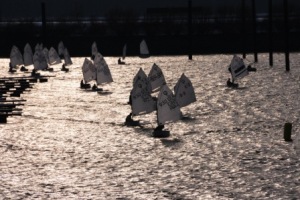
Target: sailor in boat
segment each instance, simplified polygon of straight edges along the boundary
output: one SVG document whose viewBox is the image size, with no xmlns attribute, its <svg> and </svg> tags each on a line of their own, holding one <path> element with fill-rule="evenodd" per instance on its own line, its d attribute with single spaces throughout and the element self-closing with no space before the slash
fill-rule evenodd
<svg viewBox="0 0 300 200">
<path fill-rule="evenodd" d="M 140 126 L 140 125 L 139 121 L 137 121 L 133 120 L 132 116 L 132 112 L 130 112 L 130 113 L 127 117 L 126 116 L 125 125 L 130 126 Z M 128 104 L 131 106 L 132 104 L 131 95 L 129 96 L 129 100 Z"/>
<path fill-rule="evenodd" d="M 237 88 L 238 87 L 238 83 L 234 83 L 234 79 L 231 83 L 231 79 L 229 77 L 227 81 L 227 86 L 230 87 Z"/>
<path fill-rule="evenodd" d="M 80 83 L 80 88 L 84 89 L 91 88 L 91 85 L 87 83 L 84 83 L 82 79 Z"/>
<path fill-rule="evenodd" d="M 250 65 L 248 65 L 247 70 L 250 72 L 256 72 L 257 71 L 255 67 L 253 67 Z"/>
<path fill-rule="evenodd" d="M 9 72 L 12 73 L 16 72 L 15 68 L 14 70 L 12 65 L 10 64 L 12 63 L 9 63 Z"/>
<path fill-rule="evenodd" d="M 62 71 L 68 72 L 70 70 L 64 66 L 66 65 L 64 64 L 63 64 L 61 70 Z"/>
<path fill-rule="evenodd" d="M 33 69 L 31 73 L 31 76 L 39 76 L 40 74 L 38 72 L 37 74 L 35 69 Z"/>
<path fill-rule="evenodd" d="M 126 63 L 122 61 L 121 62 L 121 58 L 118 59 L 118 64 L 120 65 L 124 65 Z"/>
<path fill-rule="evenodd" d="M 20 71 L 23 71 L 24 72 L 29 70 L 24 67 L 26 66 L 22 66 L 20 69 Z"/>
</svg>

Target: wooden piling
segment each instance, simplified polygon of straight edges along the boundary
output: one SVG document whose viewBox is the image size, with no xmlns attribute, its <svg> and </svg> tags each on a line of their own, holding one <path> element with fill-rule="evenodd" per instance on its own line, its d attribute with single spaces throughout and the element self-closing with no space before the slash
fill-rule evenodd
<svg viewBox="0 0 300 200">
<path fill-rule="evenodd" d="M 273 32 L 272 34 L 273 30 L 272 31 L 273 27 L 272 25 L 273 21 L 272 0 L 269 0 L 268 3 L 269 21 L 268 33 L 269 37 L 269 65 L 272 66 L 273 66 Z"/>
<path fill-rule="evenodd" d="M 189 60 L 192 60 L 192 49 L 193 47 L 192 42 L 193 44 L 192 37 L 192 1 L 190 0 L 188 2 L 188 39 L 189 45 L 188 49 L 189 47 L 188 52 L 189 52 L 188 55 Z"/>
<path fill-rule="evenodd" d="M 244 52 L 242 52 L 244 60 L 246 57 L 246 44 L 245 46 L 246 38 L 246 17 L 245 0 L 242 0 L 241 8 L 242 14 L 241 12 L 242 22 L 241 26 L 242 34 L 242 51 Z"/>
<path fill-rule="evenodd" d="M 288 142 L 291 142 L 292 141 L 291 137 L 292 129 L 292 123 L 285 123 L 284 128 L 284 140 Z"/>
<path fill-rule="evenodd" d="M 46 9 L 45 2 L 43 2 L 41 3 L 42 17 L 42 37 L 43 43 L 46 43 L 46 37 L 47 39 L 46 34 L 47 33 L 46 26 Z"/>
<path fill-rule="evenodd" d="M 253 45 L 254 61 L 257 62 L 258 62 L 257 51 L 257 40 L 256 36 L 257 32 L 256 30 L 257 30 L 256 24 L 257 26 L 256 21 L 256 7 L 255 0 L 252 0 L 252 15 L 253 31 Z"/>
<path fill-rule="evenodd" d="M 289 22 L 288 15 L 288 0 L 284 0 L 284 18 L 285 34 L 285 42 L 286 46 L 285 51 L 285 57 L 286 71 L 290 71 L 290 67 L 289 54 L 289 25 L 288 20 Z"/>
</svg>

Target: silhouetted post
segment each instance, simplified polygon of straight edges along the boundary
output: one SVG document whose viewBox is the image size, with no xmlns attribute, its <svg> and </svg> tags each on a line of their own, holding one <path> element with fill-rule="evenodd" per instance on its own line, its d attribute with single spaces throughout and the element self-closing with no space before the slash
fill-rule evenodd
<svg viewBox="0 0 300 200">
<path fill-rule="evenodd" d="M 256 31 L 257 33 L 256 28 L 256 9 L 255 0 L 252 0 L 252 15 L 253 31 L 253 45 L 254 57 L 254 61 L 256 62 L 258 61 L 257 54 L 257 47 L 256 44 L 257 46 L 256 42 L 257 44 L 256 37 Z"/>
<path fill-rule="evenodd" d="M 284 16 L 285 32 L 285 41 L 286 45 L 285 52 L 286 71 L 290 71 L 289 54 L 289 32 L 288 15 L 288 0 L 284 0 Z"/>
<path fill-rule="evenodd" d="M 189 54 L 188 56 L 190 61 L 191 59 L 192 61 L 192 41 L 193 43 L 192 38 L 192 1 L 190 0 L 188 2 L 188 32 L 189 48 L 188 46 L 189 50 L 188 49 Z"/>
<path fill-rule="evenodd" d="M 272 24 L 273 20 L 272 11 L 272 0 L 270 0 L 268 1 L 269 13 L 269 32 L 268 30 L 269 34 L 269 65 L 272 66 L 273 66 L 273 43 Z"/>
<path fill-rule="evenodd" d="M 42 13 L 42 38 L 44 44 L 46 40 L 46 12 L 45 3 L 43 2 L 41 3 Z"/>
<path fill-rule="evenodd" d="M 294 141 L 291 139 L 292 129 L 292 123 L 285 123 L 284 128 L 284 140 L 288 142 Z"/>
<path fill-rule="evenodd" d="M 246 57 L 246 47 L 245 43 L 246 39 L 246 30 L 245 32 L 246 28 L 245 11 L 246 10 L 245 7 L 245 0 L 242 0 L 242 9 L 241 7 L 242 14 L 241 12 L 242 16 L 242 52 L 244 60 Z"/>
</svg>

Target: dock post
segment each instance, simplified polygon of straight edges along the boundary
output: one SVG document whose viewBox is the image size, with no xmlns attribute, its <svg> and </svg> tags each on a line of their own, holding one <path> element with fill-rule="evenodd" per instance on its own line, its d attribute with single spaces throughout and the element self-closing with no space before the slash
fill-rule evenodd
<svg viewBox="0 0 300 200">
<path fill-rule="evenodd" d="M 284 18 L 285 34 L 285 42 L 286 46 L 285 47 L 285 57 L 286 71 L 290 71 L 290 67 L 289 54 L 289 25 L 288 20 L 289 22 L 288 15 L 288 0 L 284 0 Z"/>
<path fill-rule="evenodd" d="M 257 49 L 257 40 L 256 36 L 257 32 L 256 29 L 257 31 L 256 22 L 256 7 L 255 0 L 252 0 L 252 15 L 253 31 L 253 45 L 254 57 L 254 61 L 257 62 L 258 62 Z"/>
<path fill-rule="evenodd" d="M 269 9 L 268 7 L 269 17 L 268 16 L 269 20 L 269 25 L 268 29 L 269 28 L 268 32 L 269 38 L 269 65 L 272 66 L 273 66 L 273 33 L 271 32 L 273 32 L 272 28 L 273 30 L 272 22 L 273 24 L 272 4 L 272 0 L 268 0 L 268 5 Z"/>
<path fill-rule="evenodd" d="M 193 44 L 192 37 L 192 0 L 189 0 L 188 3 L 188 39 L 189 45 L 188 49 L 189 47 L 188 52 L 189 52 L 188 55 L 189 60 L 192 60 L 192 49 L 193 47 L 192 42 Z"/>
</svg>

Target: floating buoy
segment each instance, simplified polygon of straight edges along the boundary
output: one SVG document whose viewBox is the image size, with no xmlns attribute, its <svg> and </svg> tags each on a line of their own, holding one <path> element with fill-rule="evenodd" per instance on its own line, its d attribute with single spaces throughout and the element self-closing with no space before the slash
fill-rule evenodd
<svg viewBox="0 0 300 200">
<path fill-rule="evenodd" d="M 292 123 L 285 123 L 284 128 L 284 140 L 288 142 L 294 141 L 291 139 L 292 127 Z"/>
</svg>

